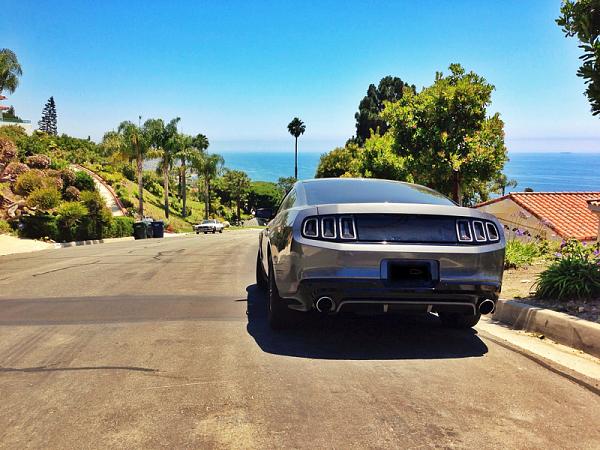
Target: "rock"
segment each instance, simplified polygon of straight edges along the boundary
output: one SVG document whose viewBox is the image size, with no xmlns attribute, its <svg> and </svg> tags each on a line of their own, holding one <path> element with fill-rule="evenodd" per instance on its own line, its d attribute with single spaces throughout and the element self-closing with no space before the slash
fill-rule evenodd
<svg viewBox="0 0 600 450">
<path fill-rule="evenodd" d="M 585 312 L 585 307 L 581 306 L 578 307 L 578 312 L 581 313 Z"/>
</svg>

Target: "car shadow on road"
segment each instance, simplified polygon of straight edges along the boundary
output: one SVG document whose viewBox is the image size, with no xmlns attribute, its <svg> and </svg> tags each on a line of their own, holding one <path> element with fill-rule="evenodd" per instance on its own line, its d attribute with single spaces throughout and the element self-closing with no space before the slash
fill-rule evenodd
<svg viewBox="0 0 600 450">
<path fill-rule="evenodd" d="M 267 353 L 305 358 L 361 360 L 418 359 L 433 359 L 479 357 L 487 353 L 488 349 L 484 342 L 478 337 L 476 330 L 454 330 L 442 327 L 437 317 L 433 314 L 413 316 L 398 315 L 382 316 L 341 316 L 323 318 L 312 314 L 302 315 L 294 326 L 284 331 L 274 331 L 270 329 L 267 320 L 266 294 L 255 285 L 247 286 L 248 318 L 247 332 L 253 337 L 260 348 Z"/>
</svg>

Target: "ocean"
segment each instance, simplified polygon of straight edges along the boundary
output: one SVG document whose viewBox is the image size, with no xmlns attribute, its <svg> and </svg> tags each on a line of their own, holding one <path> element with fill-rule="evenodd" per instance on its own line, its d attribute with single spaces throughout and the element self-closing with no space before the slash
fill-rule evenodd
<svg viewBox="0 0 600 450">
<path fill-rule="evenodd" d="M 523 191 L 527 186 L 535 191 L 600 191 L 600 153 L 575 153 L 509 153 L 510 160 L 505 167 L 505 172 L 509 179 L 515 179 L 518 183 L 517 187 L 508 189 L 515 191 Z M 226 167 L 245 171 L 252 180 L 272 181 L 276 182 L 279 177 L 286 177 L 293 176 L 294 168 L 294 152 L 222 152 Z M 299 179 L 313 178 L 318 164 L 321 153 L 311 152 L 299 152 L 298 159 Z"/>
</svg>

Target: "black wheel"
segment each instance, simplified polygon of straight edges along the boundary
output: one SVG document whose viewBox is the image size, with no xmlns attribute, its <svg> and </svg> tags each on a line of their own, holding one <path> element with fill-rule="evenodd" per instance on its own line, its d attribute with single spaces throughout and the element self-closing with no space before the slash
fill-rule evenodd
<svg viewBox="0 0 600 450">
<path fill-rule="evenodd" d="M 204 230 L 204 234 L 207 234 L 209 232 L 205 231 Z"/>
<path fill-rule="evenodd" d="M 220 228 L 219 233 L 222 233 L 223 231 L 223 229 L 221 229 Z"/>
<path fill-rule="evenodd" d="M 197 231 L 196 230 L 196 234 L 199 234 L 201 232 Z"/>
<path fill-rule="evenodd" d="M 292 321 L 292 312 L 287 307 L 284 301 L 280 296 L 276 285 L 272 263 L 269 261 L 268 289 L 268 321 L 271 328 L 275 330 L 279 330 L 284 329 L 290 326 Z"/>
<path fill-rule="evenodd" d="M 461 329 L 466 329 L 470 328 L 474 326 L 479 322 L 481 315 L 480 313 L 474 314 L 447 313 L 438 313 L 443 325 L 450 328 Z"/>
<path fill-rule="evenodd" d="M 266 290 L 268 286 L 268 280 L 263 268 L 262 263 L 260 257 L 260 253 L 257 254 L 256 271 L 256 282 L 258 287 L 262 290 Z"/>
<path fill-rule="evenodd" d="M 216 231 L 214 228 L 212 231 L 212 234 L 215 234 L 216 232 Z"/>
</svg>

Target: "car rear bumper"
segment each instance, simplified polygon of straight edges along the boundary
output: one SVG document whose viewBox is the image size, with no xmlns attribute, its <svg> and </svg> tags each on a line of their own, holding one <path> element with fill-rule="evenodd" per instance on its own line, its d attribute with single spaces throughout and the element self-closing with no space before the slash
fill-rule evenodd
<svg viewBox="0 0 600 450">
<path fill-rule="evenodd" d="M 504 256 L 504 243 L 474 246 L 397 245 L 318 242 L 303 239 L 293 241 L 288 254 L 279 254 L 274 263 L 277 285 L 281 296 L 288 299 L 290 308 L 302 311 L 314 309 L 316 300 L 322 296 L 330 297 L 335 303 L 335 313 L 366 306 L 387 310 L 406 309 L 437 311 L 449 309 L 472 312 L 483 299 L 497 300 L 501 288 Z M 435 268 L 430 282 L 423 284 L 398 283 L 389 279 L 387 269 L 389 262 L 406 262 L 410 261 L 430 261 Z"/>
</svg>

